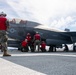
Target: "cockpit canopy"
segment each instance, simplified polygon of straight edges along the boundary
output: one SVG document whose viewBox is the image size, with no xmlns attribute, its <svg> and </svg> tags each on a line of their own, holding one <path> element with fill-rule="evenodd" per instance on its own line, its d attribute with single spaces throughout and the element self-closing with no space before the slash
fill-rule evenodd
<svg viewBox="0 0 76 75">
<path fill-rule="evenodd" d="M 26 24 L 27 20 L 15 19 L 13 19 L 9 21 L 10 23 L 19 24 Z"/>
</svg>

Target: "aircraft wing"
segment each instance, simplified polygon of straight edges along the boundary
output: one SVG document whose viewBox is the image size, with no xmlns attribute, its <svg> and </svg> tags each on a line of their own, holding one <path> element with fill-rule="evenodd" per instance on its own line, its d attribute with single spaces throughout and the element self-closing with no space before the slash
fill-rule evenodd
<svg viewBox="0 0 76 75">
<path fill-rule="evenodd" d="M 40 34 L 42 39 L 45 40 L 46 40 L 47 45 L 54 45 L 67 44 L 71 44 L 72 42 L 71 38 L 69 34 L 66 34 L 66 32 L 63 32 L 50 30 L 45 29 L 47 30 L 40 28 L 42 29 L 38 28 L 35 28 L 35 31 L 38 31 Z"/>
</svg>

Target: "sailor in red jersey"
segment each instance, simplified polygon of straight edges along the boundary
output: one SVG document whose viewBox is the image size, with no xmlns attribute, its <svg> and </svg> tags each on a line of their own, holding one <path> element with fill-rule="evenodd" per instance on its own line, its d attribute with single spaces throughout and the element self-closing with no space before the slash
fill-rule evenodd
<svg viewBox="0 0 76 75">
<path fill-rule="evenodd" d="M 27 34 L 26 38 L 28 42 L 31 42 L 31 37 L 30 33 L 27 33 Z"/>
<path fill-rule="evenodd" d="M 42 52 L 46 52 L 46 44 L 43 40 L 41 43 L 41 50 Z"/>
<path fill-rule="evenodd" d="M 28 52 L 28 43 L 26 38 L 23 42 L 22 40 L 21 47 L 22 45 L 21 51 L 24 52 Z"/>
<path fill-rule="evenodd" d="M 40 42 L 41 38 L 39 33 L 37 31 L 36 34 L 34 36 L 34 51 L 36 49 L 36 45 L 38 45 L 38 52 L 40 48 Z"/>
<path fill-rule="evenodd" d="M 3 56 L 11 56 L 11 55 L 7 53 L 7 40 L 8 40 L 6 32 L 9 27 L 9 22 L 6 17 L 6 14 L 2 12 L 0 14 L 0 42 L 2 46 Z"/>
<path fill-rule="evenodd" d="M 26 40 L 27 38 L 28 45 L 30 48 L 31 50 L 31 46 L 32 38 L 30 34 L 31 33 L 27 33 Z"/>
</svg>

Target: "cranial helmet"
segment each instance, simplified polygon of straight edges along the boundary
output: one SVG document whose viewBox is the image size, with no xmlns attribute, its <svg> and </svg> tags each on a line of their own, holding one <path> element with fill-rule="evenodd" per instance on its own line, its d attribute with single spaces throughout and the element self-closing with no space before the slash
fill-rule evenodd
<svg viewBox="0 0 76 75">
<path fill-rule="evenodd" d="M 6 16 L 8 16 L 3 12 L 1 12 L 0 15 L 1 17 L 1 15 Z"/>
<path fill-rule="evenodd" d="M 40 32 L 35 32 L 38 33 Z"/>
<path fill-rule="evenodd" d="M 27 39 L 24 40 L 27 42 Z"/>
<path fill-rule="evenodd" d="M 30 35 L 30 33 L 27 33 L 27 35 Z"/>
</svg>

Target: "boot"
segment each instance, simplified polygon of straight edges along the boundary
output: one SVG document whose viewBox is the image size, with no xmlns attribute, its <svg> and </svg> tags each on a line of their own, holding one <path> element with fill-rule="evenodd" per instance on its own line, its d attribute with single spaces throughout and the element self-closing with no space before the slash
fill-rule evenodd
<svg viewBox="0 0 76 75">
<path fill-rule="evenodd" d="M 4 51 L 3 56 L 12 56 L 6 52 L 8 51 Z"/>
</svg>

